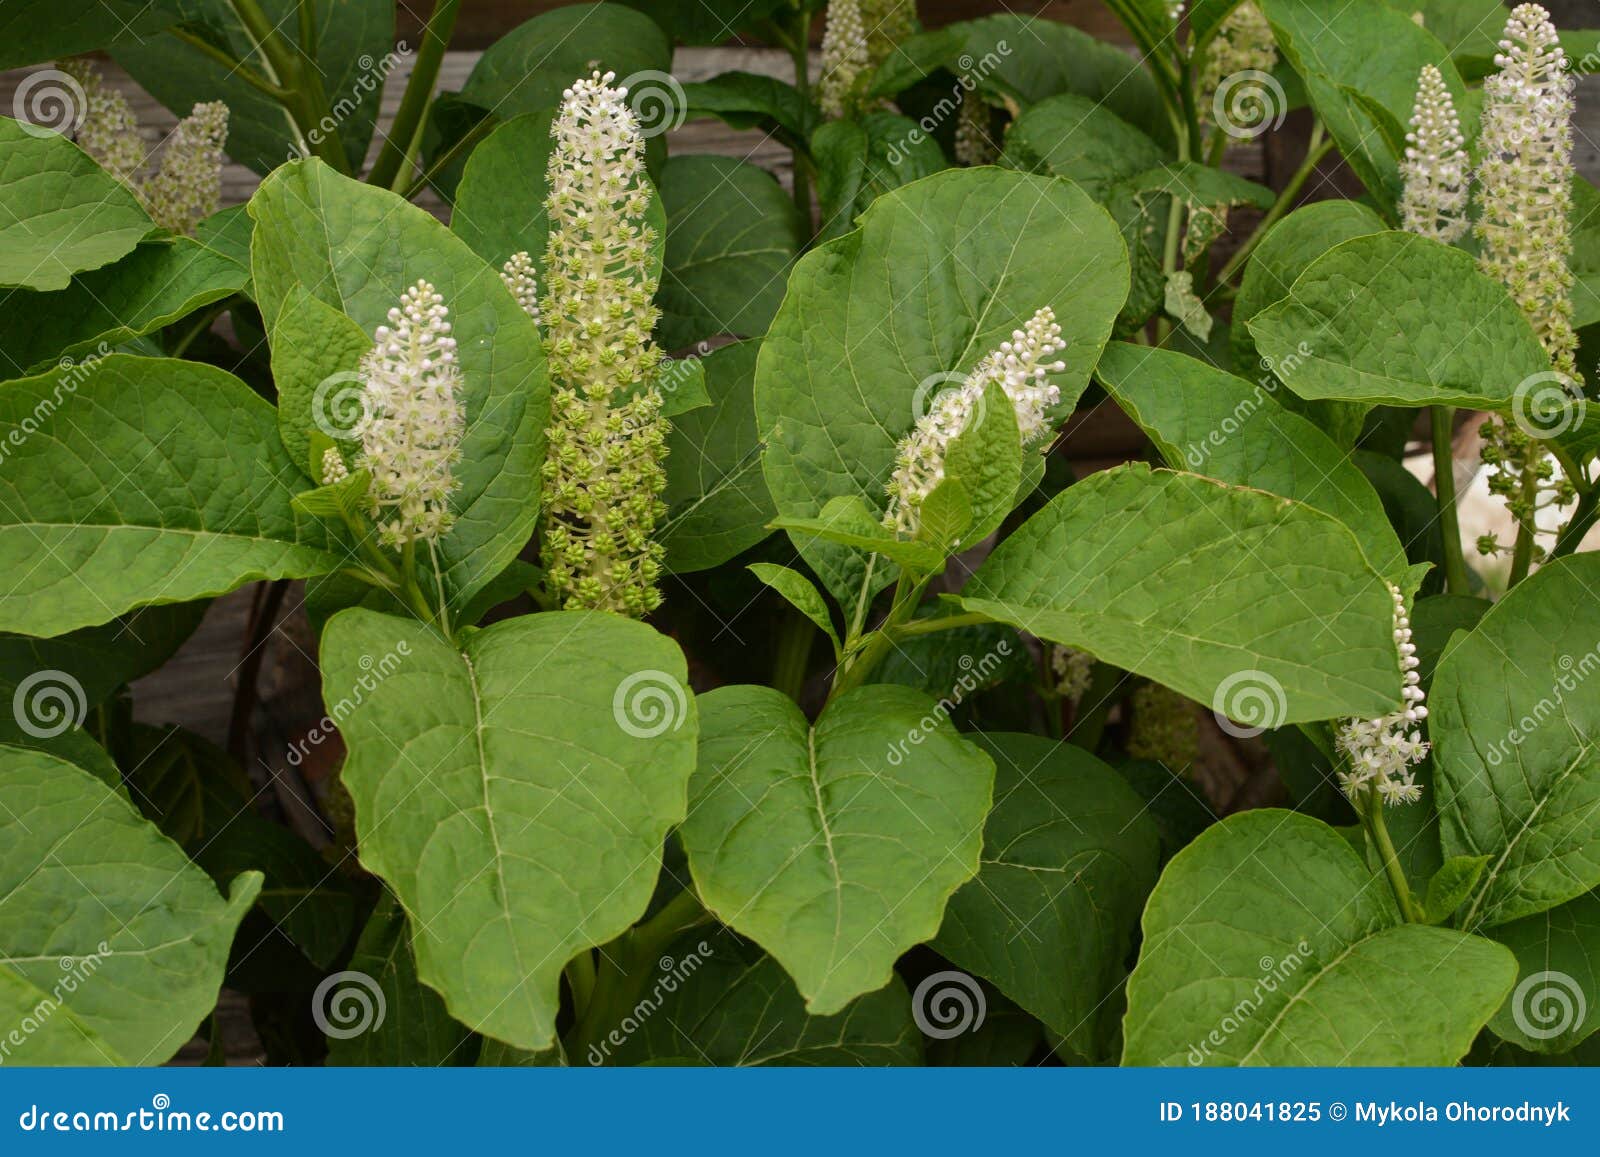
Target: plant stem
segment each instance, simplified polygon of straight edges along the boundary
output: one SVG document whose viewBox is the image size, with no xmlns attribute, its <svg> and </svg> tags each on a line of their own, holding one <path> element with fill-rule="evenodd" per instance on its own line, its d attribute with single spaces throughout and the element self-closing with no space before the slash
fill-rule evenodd
<svg viewBox="0 0 1600 1157">
<path fill-rule="evenodd" d="M 778 635 L 772 679 L 772 686 L 799 704 L 802 697 L 814 638 L 818 632 L 814 623 L 803 614 L 791 608 L 787 611 Z"/>
<path fill-rule="evenodd" d="M 789 45 L 794 71 L 794 85 L 802 100 L 802 107 L 810 99 L 809 60 L 810 10 L 797 6 L 794 16 L 794 26 L 789 32 Z M 797 141 L 792 150 L 793 199 L 802 219 L 807 239 L 813 234 L 813 220 L 808 162 L 800 145 Z"/>
<path fill-rule="evenodd" d="M 280 104 L 285 104 L 291 97 L 290 91 L 269 81 L 249 65 L 236 59 L 226 52 L 178 25 L 168 30 L 175 39 L 197 51 L 228 71 L 230 75 L 239 78 Z"/>
<path fill-rule="evenodd" d="M 567 964 L 564 972 L 573 996 L 575 1013 L 580 1019 L 591 1003 L 596 985 L 597 973 L 593 954 L 591 950 L 583 950 Z"/>
<path fill-rule="evenodd" d="M 288 579 L 278 579 L 269 584 L 250 625 L 245 654 L 241 661 L 230 716 L 227 738 L 227 750 L 242 767 L 248 764 L 246 746 L 250 728 L 250 720 L 256 701 L 256 688 L 268 638 L 276 623 L 288 586 Z"/>
<path fill-rule="evenodd" d="M 336 131 L 323 131 L 323 121 L 331 119 L 321 81 L 307 46 L 301 46 L 302 60 L 312 67 L 303 67 L 273 23 L 255 0 L 227 0 L 267 67 L 273 82 L 286 91 L 279 99 L 301 139 L 300 144 L 309 146 L 309 151 L 343 174 L 349 174 L 349 164 Z"/>
<path fill-rule="evenodd" d="M 1398 859 L 1398 855 L 1388 832 L 1383 816 L 1383 806 L 1374 787 L 1369 786 L 1363 790 L 1363 804 L 1357 808 L 1365 829 L 1383 863 L 1385 874 L 1403 918 L 1408 922 L 1426 923 L 1426 914 L 1413 896 Z"/>
<path fill-rule="evenodd" d="M 1457 504 L 1452 443 L 1454 408 L 1436 405 L 1430 407 L 1431 432 L 1436 494 L 1444 543 L 1445 566 L 1447 590 L 1450 594 L 1465 595 L 1470 594 L 1470 581 L 1463 552 Z"/>
<path fill-rule="evenodd" d="M 1519 496 L 1521 513 L 1517 518 L 1518 530 L 1513 553 L 1512 565 L 1507 585 L 1508 592 L 1528 575 L 1531 568 L 1537 531 L 1536 522 L 1536 505 L 1539 487 L 1538 474 L 1539 443 L 1532 441 L 1524 455 L 1521 492 Z"/>
<path fill-rule="evenodd" d="M 1574 552 L 1600 516 L 1600 486 L 1581 491 L 1572 516 L 1549 554 L 1552 559 L 1565 556 Z"/>
<path fill-rule="evenodd" d="M 954 615 L 926 618 L 905 622 L 893 628 L 891 633 L 896 640 L 934 633 L 941 631 L 985 624 L 993 621 L 988 616 L 975 612 Z"/>
<path fill-rule="evenodd" d="M 1218 285 L 1229 282 L 1242 268 L 1255 248 L 1270 230 L 1291 208 L 1318 164 L 1334 146 L 1333 138 L 1325 138 L 1322 122 L 1318 121 L 1313 125 L 1306 158 L 1290 179 L 1256 229 L 1224 267 L 1217 277 Z"/>
<path fill-rule="evenodd" d="M 502 123 L 491 114 L 486 114 L 444 152 L 435 158 L 432 164 L 404 190 L 403 195 L 408 201 L 426 188 L 464 153 L 470 151 L 495 128 Z"/>
<path fill-rule="evenodd" d="M 1092 753 L 1099 746 L 1110 711 L 1119 698 L 1116 693 L 1125 675 L 1123 671 L 1108 663 L 1096 662 L 1089 686 L 1079 700 L 1073 724 L 1066 733 L 1065 740 Z M 1083 711 L 1084 705 L 1090 705 L 1087 711 Z"/>
<path fill-rule="evenodd" d="M 388 136 L 367 178 L 369 183 L 382 188 L 391 188 L 395 183 L 420 131 L 431 103 L 434 86 L 458 16 L 461 0 L 436 0 L 435 7 L 422 32 L 422 42 L 417 54 L 415 64 Z"/>
<path fill-rule="evenodd" d="M 845 692 L 862 685 L 887 653 L 893 642 L 893 631 L 913 614 L 932 575 L 915 581 L 902 571 L 889 613 L 879 628 L 868 636 L 866 643 L 857 654 L 846 658 L 844 666 L 836 674 L 828 698 L 829 703 Z"/>
</svg>

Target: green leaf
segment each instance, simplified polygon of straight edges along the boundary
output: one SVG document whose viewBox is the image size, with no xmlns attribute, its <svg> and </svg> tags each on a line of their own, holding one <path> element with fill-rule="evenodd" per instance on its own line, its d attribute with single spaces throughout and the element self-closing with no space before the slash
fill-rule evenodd
<svg viewBox="0 0 1600 1157">
<path fill-rule="evenodd" d="M 85 711 L 107 700 L 119 687 L 163 666 L 193 633 L 210 604 L 198 601 L 148 607 L 126 614 L 101 626 L 89 627 L 46 639 L 23 634 L 0 634 L 0 702 L 10 703 L 18 685 L 43 670 L 67 676 L 81 694 Z M 6 714 L 0 710 L 0 726 L 6 722 Z"/>
<path fill-rule="evenodd" d="M 362 414 L 360 361 L 373 346 L 372 338 L 355 322 L 296 283 L 289 287 L 270 335 L 272 375 L 278 392 L 277 426 L 282 443 L 294 461 L 312 466 L 311 436 L 314 431 L 343 444 L 346 452 L 357 449 L 352 430 Z"/>
<path fill-rule="evenodd" d="M 1129 981 L 1123 1065 L 1455 1065 L 1508 992 L 1516 969 L 1510 954 L 1497 944 L 1453 931 L 1402 922 L 1382 877 L 1371 873 L 1339 833 L 1319 821 L 1272 808 L 1235 815 L 1208 829 L 1171 861 L 1145 907 L 1141 957 Z"/>
<path fill-rule="evenodd" d="M 1331 517 L 1302 504 L 1197 477 L 1132 464 L 1098 473 L 1064 491 L 1002 543 L 969 582 L 961 598 L 965 607 L 1149 678 L 1220 711 L 1246 704 L 1259 709 L 1259 717 L 1243 720 L 1263 727 L 1349 715 L 1375 716 L 1398 707 L 1391 597 L 1349 530 Z"/>
<path fill-rule="evenodd" d="M 1258 347 L 1288 386 L 1301 397 L 1406 406 L 1456 405 L 1505 410 L 1521 382 L 1549 369 L 1549 359 L 1527 319 L 1501 285 L 1480 272 L 1469 254 L 1408 233 L 1386 232 L 1345 241 L 1314 261 L 1295 283 L 1288 297 L 1256 315 L 1248 324 Z"/>
<path fill-rule="evenodd" d="M 719 918 L 766 948 L 795 980 L 811 1014 L 830 1015 L 891 981 L 894 961 L 907 949 L 936 935 L 950 894 L 977 871 L 982 828 L 992 795 L 993 763 L 985 753 L 964 741 L 930 698 L 903 687 L 865 686 L 829 704 L 813 727 L 793 702 L 770 687 L 723 687 L 701 698 L 703 717 L 699 766 L 691 783 L 691 808 L 680 831 L 699 896 Z"/>
<path fill-rule="evenodd" d="M 223 100 L 230 108 L 229 131 L 225 151 L 231 160 L 264 175 L 286 161 L 313 153 L 315 145 L 296 131 L 281 105 L 205 54 L 172 36 L 119 39 L 112 54 L 143 88 L 179 117 L 187 115 L 197 101 Z M 332 111 L 318 131 L 335 131 L 351 169 L 359 170 L 371 139 L 386 79 L 402 62 L 406 50 L 395 51 L 395 9 L 385 0 L 339 0 L 316 4 L 315 55 L 317 74 Z M 273 75 L 229 0 L 181 0 L 182 13 L 201 35 L 263 74 Z M 300 49 L 296 0 L 261 0 L 261 9 L 293 53 Z"/>
<path fill-rule="evenodd" d="M 274 410 L 234 376 L 198 363 L 113 355 L 67 371 L 9 382 L 0 388 L 0 428 L 34 432 L 8 453 L 9 468 L 0 479 L 0 568 L 13 576 L 0 600 L 0 628 L 46 637 L 101 623 L 139 605 L 180 602 L 221 594 L 252 580 L 318 575 L 340 567 L 346 554 L 316 526 L 292 512 L 289 499 L 305 482 L 277 441 Z"/>
<path fill-rule="evenodd" d="M 959 542 L 973 524 L 973 507 L 966 488 L 959 479 L 947 478 L 932 489 L 922 502 L 916 540 L 927 544 L 937 550 L 942 558 L 957 552 Z"/>
<path fill-rule="evenodd" d="M 115 346 L 157 330 L 244 289 L 250 279 L 246 268 L 189 238 L 175 238 L 169 242 L 145 242 L 117 263 L 76 276 L 66 288 L 46 295 L 26 290 L 0 291 L 0 357 L 5 358 L 3 373 L 7 377 L 39 372 L 53 363 L 74 361 L 89 353 L 108 354 Z"/>
<path fill-rule="evenodd" d="M 812 518 L 835 496 L 854 495 L 881 511 L 898 441 L 912 429 L 934 388 L 969 371 L 1039 309 L 1051 305 L 1064 332 L 1066 372 L 1053 376 L 1069 409 L 1084 387 L 1128 289 L 1125 249 L 1109 216 L 1070 182 L 985 168 L 948 171 L 884 195 L 867 211 L 860 230 L 814 249 L 798 261 L 757 363 L 755 394 L 759 425 L 768 443 L 763 469 L 776 507 L 783 517 Z M 865 559 L 846 550 L 809 543 L 800 552 L 836 598 L 853 603 L 865 573 Z"/>
<path fill-rule="evenodd" d="M 1102 1011 L 1122 980 L 1140 911 L 1158 873 L 1160 838 L 1144 800 L 1117 773 L 1081 748 L 1030 735 L 997 733 L 976 735 L 972 741 L 992 755 L 996 765 L 995 804 L 987 819 L 979 875 L 953 896 L 933 948 L 957 966 L 984 977 L 1064 1039 L 1077 1054 L 1091 1060 L 1105 1055 L 1114 1024 Z"/>
<path fill-rule="evenodd" d="M 1550 910 L 1496 928 L 1491 936 L 1514 952 L 1520 969 L 1517 984 L 1488 1027 L 1500 1038 L 1539 1054 L 1559 1054 L 1571 1051 L 1600 1028 L 1600 896 L 1590 892 Z"/>
<path fill-rule="evenodd" d="M 762 441 L 757 427 L 753 388 L 759 342 L 746 342 L 722 347 L 700 359 L 711 405 L 674 418 L 668 440 L 666 501 L 670 512 L 658 535 L 666 550 L 668 568 L 677 574 L 703 570 L 722 564 L 765 539 L 775 512 L 761 469 Z"/>
<path fill-rule="evenodd" d="M 273 328 L 297 283 L 325 304 L 342 311 L 368 335 L 375 331 L 406 289 L 423 277 L 431 282 L 447 304 L 465 384 L 466 430 L 455 475 L 460 487 L 450 501 L 457 522 L 436 545 L 450 604 L 458 608 L 514 558 L 532 535 L 539 506 L 538 470 L 543 458 L 548 420 L 548 387 L 540 335 L 498 276 L 432 216 L 393 194 L 336 175 L 319 161 L 281 167 L 261 185 L 249 205 L 256 227 L 253 254 L 255 287 L 264 319 Z"/>
<path fill-rule="evenodd" d="M 441 994 L 455 1019 L 518 1048 L 541 1050 L 553 1041 L 561 971 L 571 957 L 620 935 L 644 913 L 658 874 L 666 830 L 682 820 L 698 725 L 682 655 L 673 643 L 641 624 L 598 613 L 559 612 L 519 617 L 468 634 L 458 651 L 417 623 L 355 608 L 335 615 L 322 634 L 323 691 L 329 705 L 352 705 L 339 723 L 350 752 L 341 775 L 354 800 L 361 862 L 387 882 L 411 917 L 418 977 Z"/>
<path fill-rule="evenodd" d="M 1136 193 L 1154 193 L 1177 196 L 1187 205 L 1194 207 L 1249 205 L 1262 210 L 1271 209 L 1277 195 L 1269 188 L 1222 169 L 1192 161 L 1161 164 L 1129 178 L 1124 183 L 1127 188 Z"/>
<path fill-rule="evenodd" d="M 805 230 L 793 201 L 769 173 L 733 158 L 706 155 L 674 157 L 665 164 L 660 177 L 660 197 L 666 211 L 666 254 L 658 301 L 662 313 L 656 341 L 665 349 L 680 349 L 719 334 L 759 336 L 765 332 L 783 297 L 787 272 L 803 244 Z"/>
<path fill-rule="evenodd" d="M 1026 171 L 1073 179 L 1097 200 L 1104 201 L 1113 185 L 1160 164 L 1167 157 L 1161 148 L 1143 132 L 1124 121 L 1099 102 L 1071 94 L 1061 94 L 1031 107 L 1015 120 L 1007 131 L 1003 159 L 1007 165 Z"/>
<path fill-rule="evenodd" d="M 641 73 L 665 74 L 671 69 L 672 42 L 648 16 L 618 4 L 572 4 L 537 15 L 496 40 L 478 59 L 459 97 L 503 118 L 559 106 L 564 88 L 595 70 L 613 71 L 622 83 L 631 83 Z"/>
<path fill-rule="evenodd" d="M 102 48 L 118 39 L 153 35 L 180 18 L 177 0 L 9 0 L 0 13 L 0 69 L 11 69 Z"/>
<path fill-rule="evenodd" d="M 687 120 L 713 116 L 739 131 L 755 129 L 773 134 L 792 146 L 798 144 L 803 147 L 822 118 L 814 102 L 789 83 L 769 76 L 740 71 L 733 71 L 682 86 Z"/>
<path fill-rule="evenodd" d="M 1409 563 L 1375 490 L 1348 457 L 1308 420 L 1283 408 L 1275 398 L 1276 382 L 1260 387 L 1178 353 L 1142 346 L 1112 342 L 1102 356 L 1096 375 L 1119 405 L 1148 434 L 1170 466 L 1294 499 L 1335 517 L 1353 531 L 1372 566 L 1397 584 L 1404 579 Z"/>
<path fill-rule="evenodd" d="M 804 557 L 815 539 L 881 556 L 893 563 L 919 575 L 930 575 L 943 568 L 948 553 L 942 547 L 920 541 L 905 540 L 884 526 L 880 518 L 867 508 L 859 497 L 851 495 L 830 499 L 816 518 L 777 517 L 771 525 L 776 528 L 788 530 Z"/>
<path fill-rule="evenodd" d="M 41 291 L 65 290 L 74 274 L 107 266 L 133 251 L 138 242 L 156 229 L 132 192 L 95 163 L 73 143 L 54 132 L 0 116 L 0 287 L 20 287 Z"/>
<path fill-rule="evenodd" d="M 746 568 L 764 584 L 773 589 L 818 627 L 830 639 L 836 659 L 841 655 L 842 647 L 826 601 L 814 585 L 799 572 L 788 567 L 769 563 L 753 563 Z"/>
<path fill-rule="evenodd" d="M 327 1064 L 343 1066 L 444 1066 L 469 1064 L 475 1056 L 470 1031 L 451 1019 L 441 998 L 418 980 L 406 914 L 393 895 L 385 891 L 364 928 L 349 963 L 350 978 L 346 985 L 334 985 L 317 1006 L 336 1031 L 330 1035 Z M 343 989 L 356 1001 L 356 1016 L 345 1021 L 335 1018 L 337 996 Z M 369 1006 L 360 1004 L 360 989 L 365 989 Z"/>
<path fill-rule="evenodd" d="M 544 109 L 538 112 L 521 115 L 501 123 L 471 152 L 464 167 L 451 214 L 451 228 L 474 252 L 498 269 L 515 252 L 526 251 L 540 267 L 548 236 L 548 217 L 544 202 L 547 191 L 547 165 L 552 148 L 551 123 L 555 109 Z"/>
<path fill-rule="evenodd" d="M 39 1001 L 49 999 L 63 1024 L 24 1039 L 6 1058 L 18 1064 L 160 1064 L 172 1056 L 214 1006 L 236 927 L 261 886 L 258 874 L 240 876 L 224 901 L 212 881 L 124 800 L 92 776 L 49 755 L 0 748 L 0 810 L 13 824 L 0 854 L 0 1009 L 13 1027 L 37 1013 Z"/>
<path fill-rule="evenodd" d="M 1600 585 L 1600 556 L 1580 555 L 1548 563 L 1487 612 L 1472 633 L 1458 637 L 1439 664 L 1428 703 L 1444 854 L 1491 856 L 1478 890 L 1459 915 L 1464 928 L 1494 927 L 1574 899 L 1600 883 L 1600 757 L 1593 737 L 1600 732 L 1600 701 L 1583 684 L 1600 665 L 1593 640 L 1600 637 L 1600 622 L 1592 592 Z"/>
<path fill-rule="evenodd" d="M 946 553 L 957 553 L 993 534 L 1025 494 L 1021 490 L 1024 456 L 1015 410 L 1002 385 L 991 381 L 963 431 L 946 445 L 944 466 L 945 480 L 922 502 L 921 523 L 926 529 L 930 506 L 939 490 L 953 482 L 961 485 L 969 508 L 966 520 L 943 544 Z"/>
<path fill-rule="evenodd" d="M 913 1019 L 909 994 L 897 976 L 886 986 L 852 1002 L 840 1013 L 827 1017 L 810 1015 L 795 985 L 776 960 L 748 949 L 729 934 L 707 936 L 699 929 L 669 947 L 651 998 L 660 1000 L 659 1007 L 617 1046 L 605 1038 L 574 1059 L 576 1063 L 631 1065 L 691 1058 L 697 1063 L 725 1066 L 870 1066 L 919 1064 L 922 1058 L 921 1035 Z"/>
<path fill-rule="evenodd" d="M 860 215 L 881 195 L 949 167 L 941 147 L 917 123 L 897 114 L 876 112 L 866 114 L 858 121 L 829 121 L 813 133 L 810 151 L 818 169 L 818 197 L 822 222 L 818 240 L 830 240 L 858 226 Z"/>
<path fill-rule="evenodd" d="M 1456 856 L 1444 861 L 1429 880 L 1424 908 L 1430 924 L 1442 924 L 1451 917 L 1476 886 L 1488 861 L 1489 856 Z"/>
</svg>

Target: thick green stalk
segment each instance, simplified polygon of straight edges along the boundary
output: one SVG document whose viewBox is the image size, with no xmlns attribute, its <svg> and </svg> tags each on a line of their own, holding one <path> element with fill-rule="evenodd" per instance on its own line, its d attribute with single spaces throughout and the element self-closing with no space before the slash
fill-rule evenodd
<svg viewBox="0 0 1600 1157">
<path fill-rule="evenodd" d="M 802 7 L 796 9 L 793 28 L 788 31 L 789 45 L 794 71 L 794 84 L 804 103 L 810 99 L 809 60 L 810 11 Z M 805 236 L 809 238 L 813 232 L 809 161 L 797 141 L 792 150 L 793 197 L 805 228 Z"/>
<path fill-rule="evenodd" d="M 1357 811 L 1362 820 L 1363 826 L 1383 865 L 1384 871 L 1402 916 L 1407 922 L 1426 923 L 1426 914 L 1411 892 L 1383 817 L 1383 805 L 1374 788 L 1370 786 L 1362 790 L 1363 802 L 1357 806 Z"/>
<path fill-rule="evenodd" d="M 299 58 L 255 0 L 229 0 L 232 9 L 264 61 L 273 83 L 285 92 L 280 101 L 301 138 L 300 144 L 340 173 L 349 174 L 349 164 L 337 131 L 326 131 L 323 126 L 332 120 L 318 71 L 307 48 Z"/>
<path fill-rule="evenodd" d="M 1435 471 L 1436 496 L 1444 542 L 1447 591 L 1452 594 L 1465 595 L 1470 594 L 1470 581 L 1463 552 L 1458 513 L 1452 444 L 1454 410 L 1450 406 L 1430 406 L 1432 448 Z"/>
<path fill-rule="evenodd" d="M 427 112 L 431 104 L 434 86 L 458 16 L 461 0 L 438 0 L 422 33 L 422 42 L 417 54 L 415 64 L 390 131 L 367 179 L 369 183 L 382 188 L 393 187 L 420 133 Z"/>
<path fill-rule="evenodd" d="M 791 608 L 787 611 L 778 635 L 772 680 L 773 687 L 798 703 L 802 698 L 813 642 L 818 632 L 814 623 L 806 616 Z"/>
</svg>

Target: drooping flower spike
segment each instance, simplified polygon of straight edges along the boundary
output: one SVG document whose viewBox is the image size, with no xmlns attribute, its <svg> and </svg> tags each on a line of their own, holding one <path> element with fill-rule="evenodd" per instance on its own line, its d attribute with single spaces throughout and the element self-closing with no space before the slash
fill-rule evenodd
<svg viewBox="0 0 1600 1157">
<path fill-rule="evenodd" d="M 601 609 L 639 616 L 659 606 L 663 550 L 652 536 L 664 515 L 666 430 L 656 378 L 660 355 L 649 338 L 659 313 L 653 303 L 657 280 L 652 254 L 656 233 L 644 222 L 650 196 L 643 179 L 643 140 L 624 88 L 613 86 L 614 74 L 595 74 L 568 89 L 552 130 L 555 141 L 548 168 L 550 236 L 546 253 L 542 313 L 552 385 L 552 420 L 544 475 L 546 482 L 544 562 L 552 588 L 569 609 Z"/>
<path fill-rule="evenodd" d="M 1393 637 L 1398 655 L 1403 704 L 1399 710 L 1375 719 L 1348 719 L 1337 730 L 1337 746 L 1347 758 L 1346 769 L 1339 774 L 1344 791 L 1351 799 L 1370 784 L 1387 805 L 1413 802 L 1421 798 L 1422 787 L 1415 782 L 1414 766 L 1426 757 L 1430 744 L 1422 739 L 1418 725 L 1428 714 L 1417 670 L 1419 663 L 1403 595 L 1393 584 L 1388 585 L 1393 601 Z"/>
<path fill-rule="evenodd" d="M 79 57 L 61 60 L 57 66 L 81 86 L 85 97 L 75 138 L 77 144 L 101 166 L 137 192 L 139 179 L 145 164 L 145 151 L 136 116 L 123 94 L 106 85 L 98 69 L 89 59 Z"/>
<path fill-rule="evenodd" d="M 1405 156 L 1400 168 L 1405 183 L 1400 207 L 1405 230 L 1449 244 L 1460 238 L 1467 230 L 1468 163 L 1459 118 L 1443 75 L 1436 66 L 1429 64 L 1421 69 Z"/>
<path fill-rule="evenodd" d="M 163 148 L 159 170 L 144 183 L 143 194 L 147 209 L 156 223 L 176 233 L 192 234 L 199 221 L 217 211 L 221 203 L 223 162 L 223 147 L 228 135 L 229 107 L 220 101 L 195 105 L 191 114 L 180 122 Z"/>
<path fill-rule="evenodd" d="M 424 279 L 405 292 L 374 335 L 374 346 L 361 363 L 363 413 L 354 430 L 361 443 L 360 466 L 371 472 L 370 507 L 384 545 L 397 548 L 421 541 L 433 541 L 448 530 L 454 520 L 447 503 L 457 485 L 453 468 L 460 459 L 464 422 L 461 374 L 447 309 L 440 294 Z"/>
<path fill-rule="evenodd" d="M 1066 347 L 1052 309 L 1044 307 L 997 349 L 984 357 L 958 387 L 940 393 L 930 409 L 898 446 L 894 472 L 888 484 L 889 505 L 884 524 L 905 534 L 915 534 L 919 526 L 922 501 L 943 479 L 946 447 L 964 431 L 989 383 L 999 383 L 1012 403 L 1024 447 L 1036 443 L 1051 433 L 1046 412 L 1060 401 L 1059 388 L 1047 381 L 1046 374 L 1065 370 L 1065 364 L 1052 358 Z"/>
</svg>

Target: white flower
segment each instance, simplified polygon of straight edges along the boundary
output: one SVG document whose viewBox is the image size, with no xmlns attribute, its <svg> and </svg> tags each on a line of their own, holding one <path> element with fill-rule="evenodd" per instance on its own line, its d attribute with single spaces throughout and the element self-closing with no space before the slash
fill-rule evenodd
<svg viewBox="0 0 1600 1157">
<path fill-rule="evenodd" d="M 854 90 L 869 68 L 870 60 L 868 41 L 859 0 L 829 0 L 821 49 L 821 71 L 819 103 L 824 115 L 833 118 L 845 117 L 853 111 Z"/>
<path fill-rule="evenodd" d="M 223 148 L 228 132 L 229 108 L 222 101 L 195 105 L 190 115 L 182 120 L 164 146 L 159 170 L 146 181 L 142 190 L 147 210 L 157 224 L 176 233 L 190 234 L 200 220 L 219 210 L 222 192 Z"/>
<path fill-rule="evenodd" d="M 958 388 L 941 392 L 928 412 L 899 444 L 894 474 L 888 485 L 889 505 L 884 524 L 903 533 L 915 534 L 920 524 L 921 502 L 944 479 L 944 460 L 947 444 L 962 433 L 989 384 L 998 382 L 1013 405 L 1022 442 L 1025 447 L 1050 434 L 1046 412 L 1060 401 L 1059 388 L 1047 381 L 1046 374 L 1065 370 L 1064 362 L 1048 360 L 1066 347 L 1052 309 L 1044 307 L 995 351 L 983 357 Z"/>
<path fill-rule="evenodd" d="M 137 181 L 144 167 L 145 151 L 136 116 L 123 94 L 105 84 L 99 71 L 91 61 L 81 57 L 58 61 L 58 68 L 78 82 L 85 95 L 85 104 L 75 142 L 103 168 L 137 191 Z"/>
<path fill-rule="evenodd" d="M 436 540 L 454 521 L 446 503 L 457 485 L 452 469 L 459 460 L 464 421 L 461 396 L 462 380 L 446 307 L 440 294 L 424 279 L 407 290 L 374 335 L 374 346 L 362 361 L 363 413 L 354 430 L 362 445 L 360 465 L 371 472 L 370 504 L 384 543 L 395 548 L 420 540 Z"/>
<path fill-rule="evenodd" d="M 1476 230 L 1483 243 L 1480 264 L 1507 287 L 1540 336 L 1556 370 L 1575 379 L 1576 336 L 1572 328 L 1571 275 L 1568 265 L 1572 244 L 1569 217 L 1571 211 L 1573 83 L 1558 36 L 1546 10 L 1537 4 L 1522 4 L 1512 12 L 1495 58 L 1499 71 L 1487 78 L 1480 139 L 1479 196 L 1482 213 Z"/>
<path fill-rule="evenodd" d="M 334 446 L 325 448 L 322 458 L 321 465 L 322 477 L 320 482 L 324 485 L 331 485 L 345 480 L 349 474 L 348 470 L 339 451 Z"/>
<path fill-rule="evenodd" d="M 536 273 L 530 254 L 525 250 L 512 255 L 504 264 L 501 275 L 503 280 L 519 304 L 537 325 L 541 318 L 538 295 Z"/>
<path fill-rule="evenodd" d="M 1403 705 L 1399 710 L 1375 719 L 1348 719 L 1337 728 L 1337 745 L 1348 759 L 1347 770 L 1340 772 L 1341 785 L 1352 800 L 1361 789 L 1371 784 L 1386 804 L 1410 803 L 1420 799 L 1422 787 L 1415 782 L 1413 767 L 1425 758 L 1430 747 L 1417 726 L 1428 714 L 1418 676 L 1416 651 L 1402 593 L 1392 583 L 1388 586 L 1393 599 L 1393 636 L 1399 660 Z"/>
<path fill-rule="evenodd" d="M 1405 184 L 1400 206 L 1405 230 L 1449 244 L 1460 238 L 1467 230 L 1467 159 L 1459 119 L 1448 88 L 1439 69 L 1431 64 L 1422 67 L 1401 172 Z"/>
</svg>

